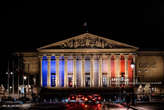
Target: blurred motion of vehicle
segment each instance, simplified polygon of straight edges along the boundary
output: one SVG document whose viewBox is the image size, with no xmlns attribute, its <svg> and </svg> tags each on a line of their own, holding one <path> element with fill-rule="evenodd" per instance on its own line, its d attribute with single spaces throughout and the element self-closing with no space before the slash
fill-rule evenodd
<svg viewBox="0 0 164 110">
<path fill-rule="evenodd" d="M 92 104 L 98 104 L 102 102 L 102 97 L 100 95 L 96 94 L 89 94 L 85 95 L 81 94 L 71 94 L 68 98 L 68 103 L 79 103 Z"/>
</svg>

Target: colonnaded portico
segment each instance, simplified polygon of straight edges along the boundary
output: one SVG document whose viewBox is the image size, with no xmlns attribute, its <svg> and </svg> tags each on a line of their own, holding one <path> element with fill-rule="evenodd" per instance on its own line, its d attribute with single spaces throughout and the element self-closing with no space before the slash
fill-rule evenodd
<svg viewBox="0 0 164 110">
<path fill-rule="evenodd" d="M 133 54 L 118 54 L 100 55 L 102 54 L 96 55 L 91 55 L 87 54 L 89 55 L 77 55 L 63 56 L 65 55 L 57 56 L 54 55 L 50 56 L 40 56 L 41 72 L 41 85 L 44 87 L 113 87 L 128 86 L 132 85 L 135 79 L 135 73 L 134 68 L 131 67 L 132 62 L 135 61 L 135 55 Z"/>
<path fill-rule="evenodd" d="M 137 48 L 129 45 L 108 39 L 95 35 L 88 33 L 86 33 L 81 35 L 77 36 L 55 43 L 44 46 L 38 49 L 40 58 L 40 72 L 41 86 L 51 88 L 59 88 L 63 87 L 68 88 L 74 87 L 72 88 L 93 87 L 91 88 L 98 87 L 111 87 L 132 86 L 135 81 L 135 69 L 130 66 L 135 63 L 136 52 Z"/>
</svg>

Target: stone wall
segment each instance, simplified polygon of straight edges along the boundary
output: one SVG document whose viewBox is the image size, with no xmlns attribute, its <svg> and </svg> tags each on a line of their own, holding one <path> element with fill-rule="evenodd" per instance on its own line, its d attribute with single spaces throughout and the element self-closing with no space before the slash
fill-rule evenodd
<svg viewBox="0 0 164 110">
<path fill-rule="evenodd" d="M 24 69 L 25 73 L 34 74 L 32 75 L 37 74 L 39 73 L 39 68 L 40 70 L 39 65 L 39 56 L 38 58 L 37 53 L 24 53 L 23 61 L 24 63 Z"/>
<path fill-rule="evenodd" d="M 161 55 L 150 54 L 152 53 L 148 54 L 139 54 L 137 57 L 136 66 L 136 70 L 137 76 L 141 79 L 139 80 L 146 82 L 144 81 L 148 82 L 146 81 L 150 82 L 148 81 L 153 82 L 158 82 L 163 80 L 164 78 L 164 57 Z"/>
</svg>

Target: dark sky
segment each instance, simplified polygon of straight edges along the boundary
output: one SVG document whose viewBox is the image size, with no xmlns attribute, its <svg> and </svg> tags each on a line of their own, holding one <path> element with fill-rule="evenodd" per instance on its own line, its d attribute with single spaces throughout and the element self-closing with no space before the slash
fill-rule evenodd
<svg viewBox="0 0 164 110">
<path fill-rule="evenodd" d="M 96 0 L 87 0 L 89 1 L 82 0 L 80 3 L 80 0 L 73 1 L 69 0 L 58 2 L 50 2 L 49 0 L 39 1 L 34 0 L 32 1 L 26 0 L 28 1 L 17 1 L 13 0 L 10 2 L 4 3 L 0 3 L 0 47 L 1 51 L 0 76 L 7 71 L 7 59 L 10 53 L 18 51 L 32 51 L 44 45 L 65 39 L 86 32 L 86 28 L 84 28 L 83 24 L 86 20 L 88 24 L 88 31 L 91 33 L 103 36 L 107 38 L 130 44 L 138 47 L 142 50 L 164 50 L 164 40 L 162 39 L 164 35 L 164 2 L 157 0 L 121 0 L 119 1 L 115 0 L 111 1 L 109 0 L 105 0 L 109 2 L 98 0 L 102 2 L 96 2 Z M 5 79 L 4 78 L 0 80 L 0 83 L 4 83 Z"/>
<path fill-rule="evenodd" d="M 47 44 L 65 39 L 85 32 L 85 27 L 84 29 L 83 24 L 86 20 L 88 23 L 88 32 L 99 35 L 115 40 L 130 44 L 138 47 L 142 50 L 164 50 L 163 42 L 164 30 L 164 2 L 157 0 L 142 0 L 138 1 L 130 0 L 123 0 L 112 2 L 102 2 L 96 2 L 95 0 L 91 2 L 85 1 L 80 2 L 80 0 L 73 1 L 69 0 L 60 2 L 40 1 L 24 1 L 22 0 L 17 2 L 15 1 L 9 2 L 1 10 L 1 15 L 0 28 L 1 26 L 0 34 L 1 38 L 0 43 L 1 49 L 5 54 L 0 55 L 7 56 L 11 52 L 23 50 L 34 50 L 39 47 Z"/>
<path fill-rule="evenodd" d="M 6 49 L 3 47 L 5 51 L 29 50 L 37 48 L 46 44 L 54 42 L 68 38 L 85 32 L 83 24 L 86 20 L 88 23 L 88 29 L 90 33 L 101 35 L 111 39 L 116 40 L 140 47 L 142 49 L 146 48 L 155 49 L 160 49 L 164 50 L 164 48 L 162 45 L 163 41 L 162 38 L 164 34 L 164 2 L 157 0 L 145 0 L 137 1 L 127 0 L 112 2 L 95 2 L 97 1 L 89 2 L 79 2 L 79 0 L 75 2 L 67 1 L 60 2 L 36 1 L 25 1 L 21 0 L 23 1 L 15 2 L 15 1 L 8 3 L 2 14 L 1 27 L 3 28 L 1 31 L 1 44 L 5 44 Z"/>
</svg>

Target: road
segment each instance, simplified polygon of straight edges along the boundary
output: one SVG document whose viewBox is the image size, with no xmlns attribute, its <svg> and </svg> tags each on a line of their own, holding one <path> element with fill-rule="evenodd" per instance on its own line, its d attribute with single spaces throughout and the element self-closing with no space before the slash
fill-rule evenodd
<svg viewBox="0 0 164 110">
<path fill-rule="evenodd" d="M 22 110 L 126 110 L 128 109 L 124 106 L 120 104 L 109 103 L 107 104 L 82 104 L 72 103 L 73 104 L 64 103 L 66 104 L 62 103 L 43 103 L 41 104 L 23 104 L 22 106 L 22 104 L 18 106 L 12 105 L 8 106 L 4 106 L 1 108 L 0 109 L 3 110 L 7 110 L 5 109 L 10 110 L 8 109 L 15 110 L 19 110 L 17 109 Z M 135 106 L 130 106 L 132 107 L 128 110 L 164 110 L 164 104 L 162 103 L 150 103 L 148 104 L 139 104 Z"/>
<path fill-rule="evenodd" d="M 5 110 L 7 108 L 7 109 L 11 108 L 13 110 L 13 109 L 26 110 L 127 110 L 127 108 L 126 108 L 123 106 L 119 104 L 68 104 L 58 103 L 56 104 L 32 104 L 31 106 L 25 107 L 21 106 L 23 107 L 12 107 L 14 108 L 8 107 L 8 108 L 6 107 L 0 109 L 4 110 L 3 109 Z M 128 109 L 130 110 L 131 110 L 133 109 Z"/>
</svg>

